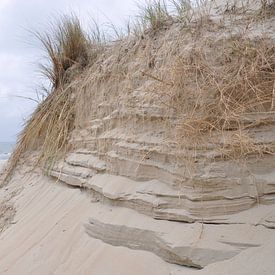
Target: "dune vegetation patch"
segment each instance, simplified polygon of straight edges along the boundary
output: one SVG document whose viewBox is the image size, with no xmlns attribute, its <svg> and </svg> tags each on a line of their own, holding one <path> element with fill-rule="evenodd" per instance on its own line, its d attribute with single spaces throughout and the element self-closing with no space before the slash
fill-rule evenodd
<svg viewBox="0 0 275 275">
<path fill-rule="evenodd" d="M 37 32 L 35 35 L 41 43 L 46 54 L 47 60 L 46 64 L 41 64 L 41 71 L 50 82 L 51 87 L 45 100 L 39 104 L 37 108 L 27 123 L 19 138 L 16 149 L 12 155 L 8 172 L 12 171 L 23 153 L 29 150 L 40 150 L 39 161 L 47 165 L 51 165 L 59 154 L 65 150 L 70 132 L 74 129 L 75 111 L 75 101 L 74 88 L 77 84 L 85 67 L 93 63 L 102 49 L 101 41 L 95 40 L 99 37 L 89 35 L 83 31 L 81 24 L 78 18 L 74 16 L 68 17 L 64 16 L 56 23 L 50 26 L 49 31 L 43 34 Z"/>
<path fill-rule="evenodd" d="M 250 134 L 250 129 L 257 126 L 273 123 L 275 92 L 274 78 L 275 60 L 274 38 L 267 32 L 261 30 L 266 23 L 271 28 L 274 16 L 274 3 L 270 1 L 257 2 L 252 9 L 243 4 L 238 6 L 230 1 L 220 9 L 213 7 L 207 0 L 192 6 L 190 1 L 174 0 L 169 2 L 159 1 L 146 2 L 136 19 L 127 25 L 124 34 L 114 41 L 113 37 L 100 31 L 97 25 L 90 34 L 84 31 L 79 20 L 75 16 L 63 17 L 44 34 L 36 33 L 47 55 L 47 63 L 42 66 L 42 70 L 51 83 L 51 88 L 45 100 L 41 102 L 27 123 L 18 140 L 17 146 L 11 158 L 7 175 L 10 175 L 21 157 L 26 151 L 39 151 L 39 164 L 49 169 L 55 161 L 67 152 L 71 135 L 76 128 L 85 127 L 85 123 L 91 117 L 95 118 L 103 108 L 99 101 L 104 101 L 110 113 L 120 104 L 127 106 L 134 101 L 134 93 L 136 89 L 143 89 L 147 101 L 165 108 L 163 123 L 167 129 L 164 134 L 164 140 L 183 151 L 192 148 L 192 161 L 196 160 L 196 149 L 214 145 L 223 158 L 236 159 L 245 158 L 251 154 L 272 154 L 274 150 L 273 145 L 263 145 Z M 237 25 L 241 18 L 248 25 Z"/>
<path fill-rule="evenodd" d="M 261 144 L 255 144 L 249 136 L 249 129 L 261 125 L 261 116 L 274 114 L 274 87 L 275 49 L 273 41 L 264 37 L 253 39 L 238 35 L 233 35 L 220 41 L 209 39 L 202 45 L 194 46 L 188 55 L 178 59 L 172 67 L 171 76 L 173 87 L 173 93 L 170 103 L 180 117 L 176 141 L 183 146 L 192 144 L 201 146 L 210 142 L 214 142 L 218 149 L 222 151 L 225 157 L 244 157 L 251 153 L 268 153 L 269 149 Z M 263 125 L 269 121 L 262 121 Z M 273 149 L 269 148 L 272 153 Z"/>
</svg>

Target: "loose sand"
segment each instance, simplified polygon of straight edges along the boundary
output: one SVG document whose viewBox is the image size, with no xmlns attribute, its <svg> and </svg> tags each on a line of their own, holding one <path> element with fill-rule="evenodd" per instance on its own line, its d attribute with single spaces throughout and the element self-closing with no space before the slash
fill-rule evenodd
<svg viewBox="0 0 275 275">
<path fill-rule="evenodd" d="M 33 173 L 26 176 L 17 172 L 8 186 L 0 188 L 0 198 L 4 196 L 9 199 L 9 203 L 14 205 L 17 213 L 7 221 L 9 226 L 0 235 L 0 274 L 22 275 L 39 274 L 73 274 L 122 275 L 132 274 L 137 275 L 143 274 L 172 275 L 195 275 L 205 274 L 209 275 L 242 274 L 275 274 L 275 264 L 272 258 L 275 252 L 275 236 L 270 242 L 259 247 L 250 248 L 240 253 L 232 259 L 211 264 L 202 270 L 184 267 L 167 263 L 153 253 L 141 250 L 134 250 L 124 247 L 108 245 L 91 237 L 86 233 L 83 225 L 87 222 L 94 210 L 100 203 L 92 201 L 85 191 L 62 184 L 43 176 L 39 173 Z M 110 211 L 115 212 L 115 206 L 109 206 Z M 122 211 L 120 215 L 127 215 L 127 211 Z"/>
<path fill-rule="evenodd" d="M 0 274 L 20 274 L 25 275 L 36 274 L 98 274 L 102 275 L 155 274 L 170 274 L 171 269 L 175 271 L 186 269 L 178 266 L 168 264 L 152 253 L 143 251 L 131 250 L 127 248 L 110 246 L 85 234 L 83 225 L 87 220 L 94 205 L 86 195 L 78 189 L 71 188 L 37 175 L 32 177 L 28 177 L 23 181 L 17 176 L 9 185 L 9 189 L 5 192 L 12 192 L 18 188 L 18 184 L 24 184 L 24 188 L 20 194 L 14 197 L 17 212 L 8 229 L 0 235 Z"/>
</svg>

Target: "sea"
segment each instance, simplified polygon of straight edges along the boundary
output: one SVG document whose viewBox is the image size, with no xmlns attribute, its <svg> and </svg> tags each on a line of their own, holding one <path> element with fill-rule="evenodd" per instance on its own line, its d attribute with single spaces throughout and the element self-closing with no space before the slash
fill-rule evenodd
<svg viewBox="0 0 275 275">
<path fill-rule="evenodd" d="M 14 148 L 15 144 L 14 142 L 0 142 L 0 160 L 6 160 L 10 157 L 11 153 Z"/>
</svg>

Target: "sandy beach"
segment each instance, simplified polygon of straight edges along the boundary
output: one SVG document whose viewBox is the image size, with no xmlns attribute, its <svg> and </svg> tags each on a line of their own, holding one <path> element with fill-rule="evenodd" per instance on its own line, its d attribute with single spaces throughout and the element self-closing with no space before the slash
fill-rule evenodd
<svg viewBox="0 0 275 275">
<path fill-rule="evenodd" d="M 240 275 L 261 274 L 274 274 L 275 268 L 273 256 L 275 252 L 274 242 L 275 238 L 273 230 L 247 225 L 226 225 L 217 227 L 205 225 L 202 233 L 200 233 L 201 225 L 192 226 L 192 235 L 186 231 L 187 225 L 181 223 L 155 222 L 145 215 L 139 214 L 132 210 L 110 205 L 104 205 L 86 192 L 48 178 L 37 172 L 24 176 L 25 171 L 17 171 L 8 187 L 1 189 L 0 197 L 4 194 L 7 199 L 4 203 L 9 206 L 15 205 L 16 213 L 6 211 L 6 226 L 0 236 L 0 273 L 10 275 L 21 274 L 25 275 L 48 274 L 67 274 L 134 275 L 146 274 L 169 275 L 211 275 L 216 274 L 231 275 L 232 273 Z M 197 248 L 211 246 L 199 255 L 206 259 L 214 249 L 221 249 L 220 253 L 234 250 L 230 249 L 236 244 L 236 256 L 228 260 L 222 261 L 208 265 L 204 270 L 199 270 L 168 263 L 156 255 L 157 251 L 147 248 L 135 250 L 127 248 L 128 244 L 120 247 L 119 242 L 123 243 L 123 239 L 127 239 L 127 228 L 137 228 L 141 226 L 151 228 L 152 232 L 164 232 L 168 229 L 172 233 L 170 242 L 178 243 L 178 239 L 186 245 L 194 238 Z M 89 216 L 106 224 L 98 232 L 105 239 L 103 243 L 101 238 L 93 238 L 85 228 L 89 223 Z M 273 209 L 264 207 L 258 211 L 254 210 L 242 216 L 253 216 L 256 220 Z M 123 222 L 123 228 L 117 236 L 115 225 L 109 229 L 107 224 Z M 143 233 L 139 232 L 140 241 L 138 235 L 136 246 L 142 244 L 147 235 L 143 229 Z M 221 242 L 215 244 L 215 239 L 219 234 L 223 234 L 224 246 Z M 145 241 L 153 247 L 156 235 Z M 116 245 L 108 240 L 112 235 L 116 237 Z M 240 245 L 245 246 L 249 247 L 241 252 Z M 193 250 L 194 259 L 196 259 L 195 254 L 201 252 Z M 130 238 L 134 237 L 136 232 L 132 231 Z M 224 244 L 228 242 L 232 243 L 228 247 Z M 107 238 L 110 229 L 112 233 Z M 199 234 L 203 234 L 200 241 Z M 93 225 L 97 224 L 94 219 Z M 2 210 L 4 205 L 2 201 Z"/>
<path fill-rule="evenodd" d="M 10 183 L 8 193 L 18 193 L 21 183 L 24 187 L 18 195 L 12 198 L 15 203 L 17 211 L 9 227 L 0 236 L 0 274 L 22 274 L 26 275 L 47 274 L 102 274 L 107 275 L 116 274 L 123 275 L 154 274 L 157 269 L 157 274 L 166 275 L 173 271 L 182 270 L 186 268 L 169 265 L 158 257 L 150 252 L 131 250 L 127 248 L 111 246 L 88 236 L 85 232 L 83 225 L 88 222 L 88 218 L 95 210 L 96 203 L 91 203 L 91 199 L 81 190 L 74 189 L 39 175 L 23 178 L 17 177 Z M 107 210 L 112 212 L 112 206 Z M 125 220 L 129 219 L 126 213 Z"/>
</svg>

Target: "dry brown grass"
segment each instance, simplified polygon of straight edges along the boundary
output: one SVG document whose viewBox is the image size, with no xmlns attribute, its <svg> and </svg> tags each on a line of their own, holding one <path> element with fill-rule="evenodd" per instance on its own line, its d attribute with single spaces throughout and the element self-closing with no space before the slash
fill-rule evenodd
<svg viewBox="0 0 275 275">
<path fill-rule="evenodd" d="M 139 18 L 141 25 L 142 25 L 144 30 L 149 29 L 155 31 L 161 29 L 168 21 L 172 19 L 172 18 L 169 13 L 166 2 L 162 0 L 154 0 L 152 1 L 147 1 L 144 6 L 144 4 L 139 6 L 140 10 Z"/>
<path fill-rule="evenodd" d="M 98 40 L 98 36 L 88 37 L 82 29 L 79 20 L 75 16 L 71 17 L 63 17 L 61 21 L 53 28 L 45 34 L 36 34 L 43 46 L 46 53 L 49 64 L 42 66 L 42 70 L 45 76 L 51 81 L 52 87 L 48 96 L 37 108 L 31 117 L 27 122 L 19 138 L 16 148 L 11 157 L 7 173 L 7 177 L 11 174 L 21 157 L 25 152 L 39 149 L 40 154 L 38 162 L 43 164 L 48 169 L 50 169 L 56 158 L 60 156 L 65 150 L 69 139 L 69 135 L 75 126 L 75 102 L 76 98 L 75 91 L 80 80 L 81 74 L 87 65 L 93 63 L 102 51 L 102 46 Z"/>
<path fill-rule="evenodd" d="M 88 36 L 82 29 L 79 19 L 75 16 L 71 16 L 69 17 L 63 16 L 59 22 L 51 24 L 48 32 L 42 34 L 38 32 L 34 34 L 40 41 L 46 53 L 48 64 L 44 65 L 41 65 L 42 73 L 51 81 L 53 89 L 56 89 L 63 85 L 70 80 L 69 70 L 73 67 L 83 68 L 88 64 L 89 54 L 90 40 Z"/>
<path fill-rule="evenodd" d="M 51 164 L 61 151 L 63 151 L 67 143 L 68 136 L 74 125 L 74 105 L 72 93 L 72 88 L 68 87 L 64 89 L 60 87 L 49 95 L 45 101 L 40 104 L 27 123 L 18 141 L 17 146 L 11 157 L 8 174 L 9 175 L 17 164 L 20 158 L 25 152 L 39 149 L 40 153 L 39 161 L 43 162 L 48 166 Z"/>
<path fill-rule="evenodd" d="M 171 77 L 174 84 L 174 92 L 170 103 L 181 118 L 178 126 L 177 139 L 179 144 L 184 147 L 193 143 L 194 148 L 198 144 L 207 146 L 211 141 L 212 137 L 223 136 L 225 131 L 236 132 L 231 136 L 232 142 L 227 141 L 225 148 L 223 144 L 216 145 L 218 150 L 224 150 L 226 157 L 241 158 L 253 153 L 259 154 L 269 152 L 265 147 L 256 145 L 249 135 L 249 128 L 255 127 L 254 122 L 248 123 L 244 119 L 247 114 L 272 114 L 274 109 L 274 80 L 275 58 L 275 47 L 271 40 L 262 38 L 257 40 L 237 36 L 233 36 L 219 43 L 211 41 L 203 46 L 196 47 L 185 57 L 177 61 L 173 68 Z M 208 50 L 214 47 L 214 52 Z"/>
</svg>

